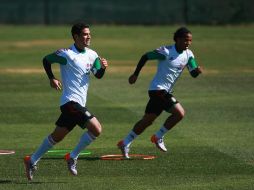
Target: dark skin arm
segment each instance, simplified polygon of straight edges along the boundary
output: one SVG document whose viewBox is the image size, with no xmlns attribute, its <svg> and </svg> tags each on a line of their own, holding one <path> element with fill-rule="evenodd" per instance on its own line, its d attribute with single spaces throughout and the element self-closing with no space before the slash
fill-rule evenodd
<svg viewBox="0 0 254 190">
<path fill-rule="evenodd" d="M 139 73 L 141 70 L 143 66 L 144 66 L 148 59 L 147 54 L 144 54 L 140 59 L 137 65 L 136 69 L 133 74 L 129 77 L 129 82 L 130 84 L 134 84 L 136 81 L 138 77 Z"/>
<path fill-rule="evenodd" d="M 191 71 L 190 73 L 193 78 L 195 78 L 204 71 L 203 70 L 199 65 L 195 70 Z"/>
<path fill-rule="evenodd" d="M 130 84 L 134 84 L 135 83 L 142 68 L 148 60 L 162 60 L 166 58 L 165 56 L 161 54 L 156 51 L 150 51 L 152 52 L 148 52 L 143 55 L 142 56 L 140 59 L 134 72 L 129 78 L 129 82 Z"/>
</svg>

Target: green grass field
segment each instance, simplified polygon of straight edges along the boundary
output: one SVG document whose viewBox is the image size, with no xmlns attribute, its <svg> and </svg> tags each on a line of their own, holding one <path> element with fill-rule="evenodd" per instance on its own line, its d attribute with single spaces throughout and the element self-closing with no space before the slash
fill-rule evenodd
<svg viewBox="0 0 254 190">
<path fill-rule="evenodd" d="M 165 140 L 169 153 L 163 153 L 156 149 L 150 141 L 150 137 L 162 124 L 168 115 L 164 112 L 154 124 L 132 143 L 131 154 L 146 154 L 158 156 L 155 160 L 103 161 L 98 158 L 106 154 L 119 154 L 116 143 L 128 133 L 135 123 L 143 114 L 148 97 L 147 88 L 156 68 L 156 62 L 148 62 L 142 71 L 136 84 L 132 86 L 127 83 L 128 76 L 132 73 L 138 60 L 143 53 L 165 44 L 173 43 L 172 36 L 177 26 L 160 27 L 92 26 L 92 46 L 100 55 L 108 59 L 110 65 L 103 81 L 92 78 L 88 96 L 88 109 L 96 115 L 103 125 L 103 133 L 88 149 L 93 153 L 79 160 L 78 165 L 79 176 L 73 177 L 68 172 L 63 158 L 55 159 L 46 157 L 39 162 L 39 169 L 32 182 L 28 182 L 24 174 L 23 157 L 33 152 L 47 135 L 54 129 L 54 123 L 59 115 L 59 99 L 60 93 L 50 88 L 47 78 L 42 69 L 41 61 L 43 56 L 57 49 L 69 46 L 72 42 L 70 32 L 70 26 L 47 27 L 39 26 L 1 26 L 0 39 L 0 149 L 9 149 L 17 151 L 12 155 L 0 155 L 0 189 L 7 190 L 29 189 L 38 190 L 48 189 L 128 190 L 254 190 L 254 182 L 254 59 L 253 55 L 254 43 L 254 26 L 239 26 L 209 27 L 193 26 L 189 27 L 193 33 L 193 42 L 192 49 L 199 63 L 204 69 L 204 74 L 195 80 L 185 71 L 175 87 L 174 95 L 182 104 L 186 111 L 186 116 L 182 122 L 166 135 Z M 54 148 L 58 149 L 70 149 L 75 146 L 83 131 L 78 127 Z M 58 71 L 57 64 L 53 68 Z"/>
</svg>

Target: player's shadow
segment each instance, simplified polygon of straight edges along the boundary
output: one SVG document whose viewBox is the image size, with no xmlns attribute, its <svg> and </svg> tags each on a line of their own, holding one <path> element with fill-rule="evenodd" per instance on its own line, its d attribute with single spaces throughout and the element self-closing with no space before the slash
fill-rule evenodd
<svg viewBox="0 0 254 190">
<path fill-rule="evenodd" d="M 56 184 L 63 183 L 68 183 L 66 182 L 58 182 L 60 181 L 56 182 L 47 182 L 33 181 L 28 181 L 24 182 L 16 180 L 10 180 L 0 179 L 0 185 L 3 184 L 1 185 L 8 184 L 38 184 L 53 183 L 51 184 L 56 183 Z"/>
<path fill-rule="evenodd" d="M 80 157 L 79 160 L 83 160 L 92 161 L 101 160 L 100 157 Z"/>
<path fill-rule="evenodd" d="M 30 181 L 26 182 L 21 182 L 14 180 L 1 180 L 0 178 L 0 184 L 41 184 L 44 182 L 28 182 Z"/>
<path fill-rule="evenodd" d="M 0 179 L 0 184 L 8 184 L 13 182 L 10 180 L 4 180 Z"/>
</svg>

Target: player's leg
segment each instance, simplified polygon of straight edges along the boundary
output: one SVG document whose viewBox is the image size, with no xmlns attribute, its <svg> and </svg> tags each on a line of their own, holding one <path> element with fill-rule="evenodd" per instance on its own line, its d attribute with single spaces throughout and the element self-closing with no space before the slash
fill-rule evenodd
<svg viewBox="0 0 254 190">
<path fill-rule="evenodd" d="M 61 141 L 69 132 L 69 130 L 67 128 L 63 127 L 59 127 L 57 126 L 53 132 L 44 139 L 44 140 L 37 150 L 33 153 L 31 157 L 31 161 L 33 164 L 37 164 L 37 163 L 44 154 L 49 150 L 57 143 Z"/>
<path fill-rule="evenodd" d="M 145 114 L 142 119 L 137 122 L 134 126 L 133 128 L 125 138 L 117 144 L 120 149 L 122 152 L 123 156 L 127 158 L 128 157 L 129 147 L 134 140 L 134 139 L 138 137 L 138 135 L 142 134 L 144 130 L 152 124 L 156 118 L 160 115 L 163 110 L 163 102 L 160 97 L 160 92 L 162 91 L 149 91 L 149 96 L 150 98 L 146 106 L 145 113 Z"/>
<path fill-rule="evenodd" d="M 63 127 L 65 126 L 59 127 L 61 126 L 56 126 L 55 130 L 51 133 L 51 136 L 54 142 L 57 143 L 63 140 L 65 137 L 72 129 L 71 129 L 68 127 Z"/>
<path fill-rule="evenodd" d="M 37 150 L 31 157 L 31 161 L 35 163 L 37 163 L 42 156 L 43 155 L 57 143 L 63 140 L 66 135 L 74 128 L 77 122 L 76 122 L 75 118 L 75 114 L 73 114 L 72 102 L 68 102 L 60 107 L 62 113 L 61 114 L 55 124 L 56 124 L 56 127 L 54 131 L 47 137 L 45 139 L 41 145 Z"/>
<path fill-rule="evenodd" d="M 49 150 L 57 143 L 61 141 L 75 126 L 77 122 L 76 121 L 75 115 L 76 113 L 74 109 L 73 108 L 73 102 L 67 102 L 67 103 L 61 106 L 60 108 L 62 113 L 56 122 L 56 127 L 54 131 L 44 139 L 44 140 L 37 150 L 30 156 L 26 156 L 25 159 L 26 172 L 28 179 L 32 178 L 32 174 L 33 172 L 32 167 L 28 167 L 31 166 L 36 165 L 36 164 L 45 153 Z"/>
<path fill-rule="evenodd" d="M 133 130 L 135 133 L 135 134 L 139 135 L 144 132 L 145 129 L 151 125 L 158 116 L 157 114 L 153 113 L 145 113 L 145 114 L 142 119 L 135 124 L 133 128 Z"/>
<path fill-rule="evenodd" d="M 163 138 L 166 133 L 171 129 L 179 122 L 182 120 L 185 114 L 184 108 L 182 107 L 180 103 L 177 102 L 171 109 L 170 112 L 171 114 L 164 123 L 158 131 L 151 137 L 151 141 L 156 144 L 156 145 L 161 151 L 166 152 L 167 150 L 164 143 Z"/>
<path fill-rule="evenodd" d="M 165 128 L 169 130 L 172 128 L 179 122 L 183 119 L 185 115 L 185 111 L 181 104 L 179 103 L 177 103 L 172 109 L 171 111 L 172 115 L 168 117 L 164 124 Z"/>
<path fill-rule="evenodd" d="M 100 123 L 97 119 L 98 118 L 94 117 L 92 118 L 87 122 L 86 127 L 87 128 L 89 133 L 95 137 L 97 137 L 101 134 L 102 130 L 102 127 Z"/>
<path fill-rule="evenodd" d="M 185 114 L 184 108 L 182 107 L 180 103 L 178 103 L 174 105 L 174 108 L 173 106 L 170 112 L 172 114 L 167 118 L 163 125 L 160 129 L 160 130 L 157 131 L 156 135 L 158 138 L 162 138 L 169 130 L 173 128 L 176 124 L 182 120 Z"/>
<path fill-rule="evenodd" d="M 37 166 L 36 165 L 43 155 L 49 150 L 57 143 L 61 141 L 69 132 L 70 131 L 66 128 L 62 127 L 56 127 L 54 131 L 49 135 L 46 137 L 45 137 L 43 141 L 39 147 L 31 156 L 27 156 L 24 158 L 24 162 L 26 171 L 27 178 L 30 180 L 32 180 L 33 176 L 33 174 L 37 168 Z"/>
<path fill-rule="evenodd" d="M 102 130 L 101 124 L 99 122 L 95 116 L 90 113 L 87 109 L 88 108 L 83 107 L 77 103 L 75 103 L 73 107 L 75 111 L 77 124 L 82 128 L 87 128 L 88 131 L 84 132 L 75 148 L 69 153 L 65 156 L 66 162 L 67 160 L 67 165 L 69 170 L 73 175 L 77 175 L 77 171 L 76 166 L 78 157 L 81 151 L 83 150 L 97 138 L 100 134 Z"/>
<path fill-rule="evenodd" d="M 86 126 L 86 127 L 88 131 L 84 133 L 81 137 L 79 142 L 70 154 L 71 157 L 75 159 L 77 159 L 81 151 L 83 150 L 97 138 L 101 133 L 102 129 L 101 125 L 97 119 L 96 117 L 93 117 L 87 121 Z"/>
<path fill-rule="evenodd" d="M 128 146 L 130 146 L 130 145 L 135 138 L 139 135 L 143 133 L 145 129 L 151 125 L 158 116 L 156 114 L 152 113 L 145 113 L 145 114 L 142 118 L 142 119 L 137 122 L 134 126 L 133 128 L 123 141 L 124 144 Z"/>
<path fill-rule="evenodd" d="M 85 125 L 88 130 L 87 132 L 86 132 L 81 136 L 79 141 L 75 148 L 69 153 L 65 155 L 65 160 L 66 158 L 68 168 L 72 175 L 77 175 L 77 168 L 76 170 L 78 155 L 79 157 L 80 152 L 83 150 L 90 144 L 100 135 L 101 131 L 101 126 L 98 120 L 93 116 L 91 116 L 93 117 L 87 120 Z"/>
<path fill-rule="evenodd" d="M 119 141 L 117 145 L 120 150 L 121 150 L 122 154 L 125 158 L 129 158 L 129 148 L 131 144 L 138 136 L 138 135 L 142 134 L 145 129 L 150 126 L 157 117 L 157 115 L 152 113 L 146 113 L 142 118 L 142 119 L 137 122 L 134 126 L 133 128 L 129 133 L 123 140 Z"/>
</svg>

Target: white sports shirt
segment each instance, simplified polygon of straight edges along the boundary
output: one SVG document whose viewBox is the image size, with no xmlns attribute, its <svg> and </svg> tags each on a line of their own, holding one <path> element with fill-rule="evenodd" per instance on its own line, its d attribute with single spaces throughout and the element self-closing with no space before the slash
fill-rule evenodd
<svg viewBox="0 0 254 190">
<path fill-rule="evenodd" d="M 68 49 L 61 49 L 56 52 L 57 55 L 63 57 L 67 60 L 67 64 L 60 64 L 60 69 L 62 81 L 63 89 L 62 95 L 60 101 L 60 105 L 62 105 L 70 101 L 74 101 L 78 103 L 82 106 L 85 107 L 87 98 L 87 93 L 89 84 L 90 76 L 90 72 L 94 72 L 94 63 L 98 56 L 96 52 L 86 47 L 84 52 L 80 52 L 76 49 L 74 45 L 73 45 Z"/>
<path fill-rule="evenodd" d="M 171 45 L 173 46 L 163 46 L 156 49 L 157 52 L 167 57 L 163 60 L 159 60 L 157 70 L 157 72 L 150 84 L 149 90 L 165 90 L 170 93 L 172 92 L 172 89 L 175 83 L 180 76 L 183 70 L 188 62 L 189 58 L 192 57 L 194 58 L 192 51 L 188 49 L 179 54 L 176 50 L 175 45 Z"/>
</svg>

